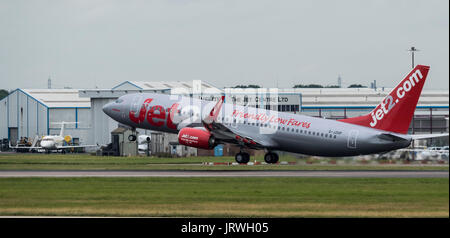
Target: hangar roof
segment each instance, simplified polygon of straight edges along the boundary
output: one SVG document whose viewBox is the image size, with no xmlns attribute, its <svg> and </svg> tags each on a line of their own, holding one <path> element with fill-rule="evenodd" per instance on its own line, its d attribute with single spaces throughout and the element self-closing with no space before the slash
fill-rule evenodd
<svg viewBox="0 0 450 238">
<path fill-rule="evenodd" d="M 167 90 L 169 89 L 176 92 L 177 90 L 181 91 L 186 90 L 190 92 L 194 89 L 194 85 L 201 85 L 202 92 L 213 93 L 221 93 L 222 90 L 204 81 L 196 80 L 194 81 L 126 81 L 112 88 L 114 90 L 138 89 L 141 90 Z"/>
<path fill-rule="evenodd" d="M 280 94 L 301 94 L 303 107 L 350 107 L 354 106 L 359 107 L 372 107 L 378 105 L 392 90 L 392 88 L 376 88 L 378 89 L 365 88 L 291 88 L 286 89 L 279 89 L 275 91 Z M 418 106 L 444 106 L 448 107 L 449 103 L 449 94 L 448 90 L 428 90 L 424 89 L 419 99 Z M 251 92 L 257 93 L 260 89 L 263 93 L 270 90 L 263 88 L 259 89 L 233 89 L 233 93 L 245 93 L 252 94 Z M 224 90 L 228 93 L 228 88 Z"/>
<path fill-rule="evenodd" d="M 79 89 L 19 89 L 33 98 L 50 108 L 66 108 L 85 107 L 89 108 L 91 106 L 89 98 L 83 98 L 79 97 Z"/>
</svg>

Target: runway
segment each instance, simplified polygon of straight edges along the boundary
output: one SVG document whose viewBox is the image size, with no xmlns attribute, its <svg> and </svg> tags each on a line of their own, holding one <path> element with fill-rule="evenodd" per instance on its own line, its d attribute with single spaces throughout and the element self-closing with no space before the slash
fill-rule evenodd
<svg viewBox="0 0 450 238">
<path fill-rule="evenodd" d="M 449 178 L 449 171 L 350 171 L 345 171 L 0 171 L 0 178 L 37 177 L 298 177 L 349 178 Z"/>
</svg>

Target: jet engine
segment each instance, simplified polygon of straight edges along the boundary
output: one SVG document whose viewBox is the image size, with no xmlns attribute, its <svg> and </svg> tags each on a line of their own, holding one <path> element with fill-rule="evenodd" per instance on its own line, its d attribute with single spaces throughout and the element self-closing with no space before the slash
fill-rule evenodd
<svg viewBox="0 0 450 238">
<path fill-rule="evenodd" d="M 209 131 L 204 130 L 196 128 L 184 128 L 179 131 L 178 136 L 178 140 L 180 144 L 187 146 L 203 149 L 210 149 L 214 148 L 215 144 L 215 139 L 211 134 Z"/>
</svg>

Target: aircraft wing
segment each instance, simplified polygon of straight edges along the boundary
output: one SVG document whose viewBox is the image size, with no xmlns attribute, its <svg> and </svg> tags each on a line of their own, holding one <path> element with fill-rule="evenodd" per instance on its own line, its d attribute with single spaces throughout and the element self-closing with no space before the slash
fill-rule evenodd
<svg viewBox="0 0 450 238">
<path fill-rule="evenodd" d="M 15 149 L 31 149 L 29 150 L 34 149 L 43 149 L 43 147 L 37 146 L 11 146 L 8 148 Z"/>
<path fill-rule="evenodd" d="M 14 149 L 31 149 L 29 150 L 34 149 L 42 149 L 42 147 L 38 146 L 17 146 L 19 145 L 13 146 L 12 147 L 11 142 L 9 142 L 9 148 Z"/>
<path fill-rule="evenodd" d="M 58 146 L 55 148 L 60 149 L 75 148 L 79 148 L 94 147 L 98 147 L 98 145 L 86 145 L 72 146 L 68 145 L 70 146 Z"/>
<path fill-rule="evenodd" d="M 408 135 L 411 136 L 413 140 L 426 139 L 431 138 L 442 137 L 449 136 L 449 133 L 444 133 L 440 134 L 418 134 Z"/>
<path fill-rule="evenodd" d="M 231 127 L 217 121 L 218 116 L 220 111 L 225 97 L 223 96 L 219 101 L 213 108 L 206 118 L 202 120 L 202 123 L 205 128 L 218 139 L 223 142 L 241 145 L 249 148 L 258 149 L 277 147 L 275 143 L 274 143 L 266 137 L 251 135 L 243 131 L 238 131 Z"/>
</svg>

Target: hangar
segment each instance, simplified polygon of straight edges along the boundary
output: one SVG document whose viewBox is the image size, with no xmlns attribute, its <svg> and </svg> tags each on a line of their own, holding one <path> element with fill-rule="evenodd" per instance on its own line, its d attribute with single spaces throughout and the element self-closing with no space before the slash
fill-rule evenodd
<svg viewBox="0 0 450 238">
<path fill-rule="evenodd" d="M 16 145 L 17 141 L 22 137 L 33 138 L 37 136 L 59 134 L 60 130 L 60 125 L 52 124 L 55 122 L 77 122 L 74 124 L 66 126 L 66 132 L 72 136 L 74 143 L 85 144 L 88 137 L 91 126 L 91 121 L 90 114 L 91 108 L 89 99 L 79 97 L 78 90 L 74 89 L 16 89 L 0 101 L 0 138 L 8 138 L 12 145 Z"/>
</svg>

